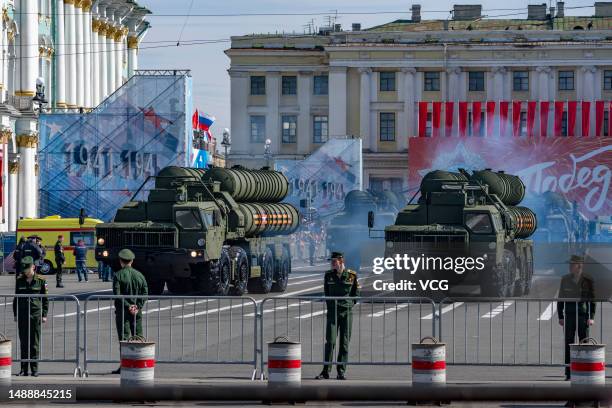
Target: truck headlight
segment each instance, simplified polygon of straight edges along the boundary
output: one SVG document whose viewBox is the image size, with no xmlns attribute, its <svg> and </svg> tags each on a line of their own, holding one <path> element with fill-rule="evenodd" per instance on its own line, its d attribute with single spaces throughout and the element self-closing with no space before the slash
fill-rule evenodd
<svg viewBox="0 0 612 408">
<path fill-rule="evenodd" d="M 203 238 L 199 238 L 197 242 L 198 246 L 203 247 L 205 244 L 205 239 Z"/>
<path fill-rule="evenodd" d="M 195 251 L 191 251 L 190 255 L 191 255 L 192 258 L 196 258 L 197 256 L 197 252 Z"/>
<path fill-rule="evenodd" d="M 105 241 L 104 238 L 100 237 L 101 238 L 98 238 L 97 242 L 99 246 L 100 246 L 104 245 Z"/>
<path fill-rule="evenodd" d="M 102 252 L 102 256 L 104 257 L 108 257 L 108 250 L 107 252 L 106 250 Z"/>
</svg>

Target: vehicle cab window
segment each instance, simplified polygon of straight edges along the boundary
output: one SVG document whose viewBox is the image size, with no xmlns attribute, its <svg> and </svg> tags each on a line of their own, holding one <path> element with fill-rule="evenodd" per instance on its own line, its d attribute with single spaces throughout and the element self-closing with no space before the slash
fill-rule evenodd
<svg viewBox="0 0 612 408">
<path fill-rule="evenodd" d="M 177 225 L 181 228 L 185 230 L 198 230 L 202 229 L 202 223 L 199 212 L 194 209 L 181 209 L 175 211 L 175 221 Z"/>
<path fill-rule="evenodd" d="M 83 240 L 85 246 L 90 247 L 91 247 L 95 245 L 94 240 L 94 232 L 86 232 L 80 231 L 78 232 L 71 232 L 70 235 L 70 246 L 76 246 L 79 241 L 79 240 Z"/>
<path fill-rule="evenodd" d="M 465 224 L 469 230 L 473 233 L 478 234 L 489 234 L 493 233 L 493 228 L 490 217 L 488 213 L 466 213 L 465 218 Z"/>
<path fill-rule="evenodd" d="M 207 229 L 210 227 L 214 226 L 213 221 L 213 213 L 211 212 L 201 211 L 202 221 L 203 219 L 204 224 Z"/>
</svg>

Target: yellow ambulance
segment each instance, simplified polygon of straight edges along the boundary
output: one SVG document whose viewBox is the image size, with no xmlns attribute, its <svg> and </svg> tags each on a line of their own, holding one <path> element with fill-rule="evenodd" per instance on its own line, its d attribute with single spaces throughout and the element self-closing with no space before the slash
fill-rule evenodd
<svg viewBox="0 0 612 408">
<path fill-rule="evenodd" d="M 95 226 L 103 221 L 92 218 L 83 218 L 83 224 L 79 224 L 79 218 L 63 218 L 57 215 L 36 219 L 27 218 L 18 220 L 16 235 L 17 243 L 22 236 L 26 238 L 36 234 L 42 238 L 42 244 L 46 250 L 46 255 L 41 273 L 46 274 L 54 272 L 56 266 L 55 262 L 54 249 L 59 234 L 64 236 L 63 242 L 65 257 L 64 269 L 73 269 L 76 267 L 73 249 L 81 238 L 88 249 L 87 256 L 87 269 L 97 269 L 97 262 L 95 259 L 95 247 L 96 243 L 95 234 Z"/>
</svg>

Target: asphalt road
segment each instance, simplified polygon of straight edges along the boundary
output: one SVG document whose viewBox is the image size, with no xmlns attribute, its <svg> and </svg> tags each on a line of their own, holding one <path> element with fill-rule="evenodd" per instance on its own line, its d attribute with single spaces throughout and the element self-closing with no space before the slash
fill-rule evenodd
<svg viewBox="0 0 612 408">
<path fill-rule="evenodd" d="M 562 368 L 549 366 L 563 364 L 562 329 L 558 324 L 554 302 L 533 298 L 555 298 L 560 277 L 544 274 L 536 275 L 530 299 L 516 301 L 474 302 L 450 301 L 437 314 L 427 300 L 411 302 L 391 298 L 391 293 L 379 293 L 375 299 L 355 305 L 350 355 L 349 379 L 359 380 L 410 380 L 410 345 L 435 332 L 447 344 L 448 382 L 530 381 L 562 381 Z M 250 379 L 262 339 L 255 340 L 255 324 L 263 325 L 263 359 L 267 359 L 266 344 L 280 335 L 302 343 L 303 377 L 310 378 L 320 371 L 325 327 L 325 304 L 317 299 L 322 293 L 322 277 L 328 263 L 320 263 L 314 266 L 299 264 L 294 266 L 286 293 L 264 295 L 249 295 L 244 298 L 167 298 L 147 301 L 143 322 L 146 338 L 157 343 L 156 378 L 187 379 Z M 50 295 L 74 295 L 79 299 L 81 310 L 87 314 L 86 339 L 81 338 L 78 366 L 83 367 L 84 351 L 87 355 L 89 377 L 115 382 L 118 377 L 108 373 L 118 365 L 119 357 L 112 301 L 103 297 L 111 293 L 110 284 L 101 281 L 92 273 L 89 282 L 78 283 L 74 274 L 65 276 L 65 289 L 55 289 L 55 277 L 48 277 Z M 75 361 L 77 321 L 83 331 L 84 319 L 77 316 L 75 300 L 52 300 L 48 323 L 44 325 L 42 352 L 43 359 Z M 609 344 L 611 338 L 610 303 L 600 307 L 591 335 Z M 16 339 L 10 297 L 0 300 L 0 328 L 9 338 Z M 41 363 L 41 379 L 72 373 L 77 362 Z M 14 289 L 14 276 L 0 276 L 0 293 L 10 295 Z M 381 276 L 373 276 L 366 270 L 360 274 L 361 286 L 365 288 Z M 262 322 L 256 321 L 255 308 L 263 310 Z M 13 341 L 13 350 L 16 357 L 17 343 Z M 98 298 L 84 301 L 91 294 Z"/>
</svg>

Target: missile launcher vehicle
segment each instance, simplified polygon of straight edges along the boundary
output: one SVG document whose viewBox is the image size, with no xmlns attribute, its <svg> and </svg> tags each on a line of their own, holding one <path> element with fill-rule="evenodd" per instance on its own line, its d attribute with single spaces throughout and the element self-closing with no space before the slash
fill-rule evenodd
<svg viewBox="0 0 612 408">
<path fill-rule="evenodd" d="M 99 224 L 96 229 L 97 243 L 95 252 L 97 260 L 110 265 L 115 270 L 119 268 L 118 252 L 123 248 L 130 248 L 137 255 L 133 266 L 144 274 L 151 294 L 161 294 L 166 284 L 169 292 L 176 294 L 199 293 L 210 295 L 241 295 L 247 292 L 256 293 L 285 292 L 291 267 L 291 252 L 286 235 L 293 233 L 299 226 L 300 217 L 297 208 L 281 202 L 289 192 L 289 180 L 281 173 L 267 169 L 251 170 L 240 167 L 227 168 L 197 169 L 170 166 L 162 169 L 154 179 L 154 187 L 149 193 L 147 201 L 130 201 L 118 210 L 112 222 Z"/>
<path fill-rule="evenodd" d="M 437 298 L 448 296 L 459 285 L 479 285 L 482 297 L 518 297 L 529 293 L 533 271 L 533 242 L 528 239 L 535 231 L 537 226 L 536 216 L 529 208 L 518 206 L 525 196 L 525 187 L 519 177 L 487 169 L 470 173 L 461 169 L 458 173 L 435 170 L 425 175 L 420 186 L 420 197 L 416 204 L 409 204 L 398 213 L 395 223 L 385 228 L 385 257 L 407 256 L 424 259 L 428 265 L 421 264 L 420 271 L 393 270 L 394 282 L 411 281 L 417 283 L 408 295 L 425 295 Z M 434 282 L 448 281 L 447 289 L 431 291 L 431 286 L 425 288 L 420 284 L 427 281 Z M 373 224 L 374 214 L 369 214 L 369 225 Z M 466 261 L 470 258 L 480 258 L 480 261 Z"/>
</svg>

